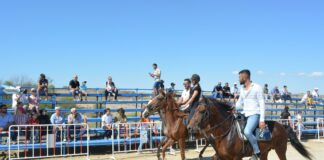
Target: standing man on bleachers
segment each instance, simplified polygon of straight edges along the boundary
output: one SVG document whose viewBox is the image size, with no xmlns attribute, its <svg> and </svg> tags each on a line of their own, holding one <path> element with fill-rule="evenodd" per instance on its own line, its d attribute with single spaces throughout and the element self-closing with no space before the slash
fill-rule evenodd
<svg viewBox="0 0 324 160">
<path fill-rule="evenodd" d="M 82 95 L 80 91 L 80 84 L 78 80 L 78 76 L 76 74 L 73 79 L 69 82 L 69 86 L 70 92 L 71 92 L 74 99 L 74 101 L 80 101 L 78 100 L 82 99 Z"/>
<path fill-rule="evenodd" d="M 14 122 L 14 119 L 12 115 L 11 114 L 7 112 L 7 106 L 5 104 L 1 104 L 0 107 L 0 133 L 4 132 L 4 131 L 8 131 L 10 124 L 11 126 Z M 0 142 L 1 140 L 2 142 L 2 138 L 1 135 L 3 134 L 0 134 Z"/>
<path fill-rule="evenodd" d="M 154 73 L 149 73 L 150 76 L 154 79 L 153 92 L 153 96 L 154 98 L 157 94 L 158 96 L 158 90 L 160 89 L 161 85 L 161 70 L 159 69 L 157 64 L 155 62 L 152 66 L 154 71 L 152 72 Z"/>
</svg>

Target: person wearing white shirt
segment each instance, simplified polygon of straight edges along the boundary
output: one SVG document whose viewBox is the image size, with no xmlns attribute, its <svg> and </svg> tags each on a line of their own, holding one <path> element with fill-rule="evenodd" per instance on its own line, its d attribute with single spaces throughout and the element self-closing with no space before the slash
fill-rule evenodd
<svg viewBox="0 0 324 160">
<path fill-rule="evenodd" d="M 158 91 L 161 85 L 161 71 L 158 67 L 156 63 L 155 62 L 152 66 L 154 71 L 152 72 L 154 73 L 149 73 L 149 74 L 154 80 L 154 85 L 153 87 L 154 93 L 153 97 L 154 96 L 158 95 Z"/>
<path fill-rule="evenodd" d="M 182 93 L 180 98 L 179 98 L 178 102 L 177 102 L 180 107 L 180 111 L 184 111 L 190 106 L 186 103 L 189 101 L 190 97 L 191 81 L 190 79 L 185 79 L 183 83 L 184 87 L 184 89 Z"/>
<path fill-rule="evenodd" d="M 266 124 L 265 123 L 265 104 L 264 100 L 262 87 L 260 85 L 253 83 L 250 79 L 251 74 L 249 70 L 243 70 L 239 72 L 239 76 L 240 84 L 244 86 L 241 88 L 239 100 L 237 101 L 236 106 L 237 109 L 243 108 L 242 114 L 243 113 L 247 118 L 247 123 L 244 132 L 245 135 L 252 146 L 254 153 L 252 157 L 252 160 L 258 160 L 261 156 L 259 147 L 255 136 L 253 133 L 257 126 L 259 125 L 259 128 L 264 128 Z"/>
<path fill-rule="evenodd" d="M 319 90 L 318 88 L 314 88 L 314 89 L 312 93 L 313 98 L 315 99 L 320 98 L 319 95 L 318 89 Z"/>
<path fill-rule="evenodd" d="M 102 129 L 106 130 L 105 131 L 104 136 L 105 139 L 110 138 L 111 138 L 112 132 L 113 116 L 112 117 L 110 108 L 108 108 L 105 110 L 105 114 L 102 117 Z"/>
</svg>

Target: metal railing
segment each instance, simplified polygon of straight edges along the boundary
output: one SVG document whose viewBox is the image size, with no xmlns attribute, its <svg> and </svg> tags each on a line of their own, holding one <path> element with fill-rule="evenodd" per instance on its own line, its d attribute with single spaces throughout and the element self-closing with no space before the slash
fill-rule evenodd
<svg viewBox="0 0 324 160">
<path fill-rule="evenodd" d="M 89 143 L 90 139 L 89 132 L 89 126 L 86 124 L 62 124 L 58 125 L 54 124 L 47 124 L 45 125 L 10 125 L 8 132 L 9 136 L 7 141 L 8 145 L 8 150 L 9 160 L 28 159 L 36 159 L 57 157 L 76 156 L 85 156 L 85 159 L 89 159 Z M 12 157 L 12 153 L 15 153 L 16 157 Z"/>
</svg>

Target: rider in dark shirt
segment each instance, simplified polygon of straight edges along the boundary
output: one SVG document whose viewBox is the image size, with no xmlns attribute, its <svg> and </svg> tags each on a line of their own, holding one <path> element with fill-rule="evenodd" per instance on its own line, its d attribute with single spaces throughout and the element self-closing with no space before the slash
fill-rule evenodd
<svg viewBox="0 0 324 160">
<path fill-rule="evenodd" d="M 202 91 L 199 83 L 200 81 L 200 76 L 196 74 L 194 74 L 191 79 L 193 86 L 190 92 L 190 98 L 188 102 L 186 103 L 190 106 L 189 109 L 189 121 L 190 121 L 194 114 L 195 110 L 198 106 L 199 105 L 199 101 L 201 94 Z"/>
</svg>

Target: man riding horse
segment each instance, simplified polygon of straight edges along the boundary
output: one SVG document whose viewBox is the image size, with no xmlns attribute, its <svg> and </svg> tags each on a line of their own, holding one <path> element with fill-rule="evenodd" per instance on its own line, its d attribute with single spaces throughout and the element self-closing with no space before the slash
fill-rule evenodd
<svg viewBox="0 0 324 160">
<path fill-rule="evenodd" d="M 243 108 L 243 109 L 242 113 L 247 117 L 247 121 L 246 126 L 244 130 L 244 133 L 246 137 L 252 146 L 253 150 L 253 153 L 252 160 L 257 160 L 259 159 L 261 155 L 257 140 L 253 132 L 259 124 L 259 128 L 262 129 L 266 126 L 264 118 L 265 118 L 265 104 L 263 95 L 262 88 L 261 86 L 255 83 L 252 83 L 251 79 L 251 74 L 249 70 L 243 70 L 239 72 L 239 76 L 240 84 L 244 86 L 241 89 L 239 98 L 236 104 L 236 109 Z"/>
</svg>

